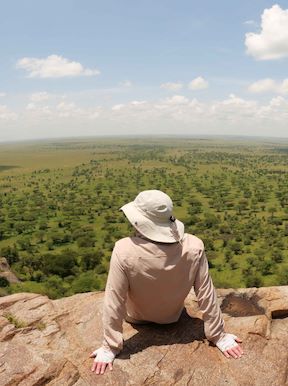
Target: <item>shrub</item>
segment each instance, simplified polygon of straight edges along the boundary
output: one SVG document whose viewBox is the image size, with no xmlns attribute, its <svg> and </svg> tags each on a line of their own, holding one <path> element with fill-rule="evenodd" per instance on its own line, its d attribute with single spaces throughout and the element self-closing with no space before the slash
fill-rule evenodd
<svg viewBox="0 0 288 386">
<path fill-rule="evenodd" d="M 76 254 L 74 251 L 66 250 L 60 254 L 56 254 L 48 253 L 43 256 L 43 272 L 48 275 L 51 274 L 59 275 L 60 277 L 64 277 L 70 275 L 74 273 L 73 269 L 77 264 L 76 258 Z"/>
<path fill-rule="evenodd" d="M 247 287 L 256 287 L 258 288 L 262 286 L 263 284 L 263 282 L 261 276 L 257 273 L 251 273 L 253 272 L 249 273 L 248 274 L 245 279 L 246 288 Z"/>
<path fill-rule="evenodd" d="M 81 266 L 84 271 L 90 270 L 93 269 L 100 264 L 103 257 L 103 252 L 102 252 L 98 250 L 90 249 L 92 250 L 88 250 L 82 253 L 81 260 Z"/>
<path fill-rule="evenodd" d="M 18 261 L 19 261 L 19 256 L 18 251 L 15 245 L 13 246 L 8 246 L 1 248 L 1 255 L 5 257 L 9 265 L 10 265 Z"/>
<path fill-rule="evenodd" d="M 19 319 L 14 315 L 11 313 L 7 313 L 9 312 L 3 314 L 3 316 L 12 324 L 17 328 L 22 328 L 27 327 L 27 323 L 26 322 Z"/>
<path fill-rule="evenodd" d="M 101 287 L 101 282 L 97 276 L 94 271 L 89 271 L 79 275 L 78 277 L 74 279 L 71 286 L 71 290 L 75 293 L 89 292 L 90 291 L 103 289 Z"/>
<path fill-rule="evenodd" d="M 8 287 L 10 284 L 7 278 L 5 277 L 0 276 L 0 287 Z"/>
<path fill-rule="evenodd" d="M 77 239 L 77 244 L 80 248 L 85 247 L 93 247 L 95 244 L 95 239 L 90 237 L 91 236 L 82 236 Z"/>
</svg>

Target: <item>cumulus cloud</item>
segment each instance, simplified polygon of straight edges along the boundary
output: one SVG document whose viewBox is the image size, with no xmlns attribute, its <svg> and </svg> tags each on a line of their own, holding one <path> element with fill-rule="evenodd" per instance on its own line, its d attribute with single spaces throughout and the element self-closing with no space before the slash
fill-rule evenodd
<svg viewBox="0 0 288 386">
<path fill-rule="evenodd" d="M 283 80 L 283 81 L 281 85 L 281 93 L 286 94 L 288 94 L 288 79 L 287 79 Z"/>
<path fill-rule="evenodd" d="M 97 119 L 100 115 L 100 112 L 98 111 L 94 111 L 87 115 L 87 117 L 89 120 L 93 120 Z"/>
<path fill-rule="evenodd" d="M 283 111 L 288 117 L 288 100 L 281 96 L 277 96 L 277 97 L 272 98 L 269 104 L 269 107 L 274 107 L 282 109 L 282 113 Z"/>
<path fill-rule="evenodd" d="M 56 117 L 63 118 L 80 119 L 84 121 L 87 119 L 92 120 L 98 118 L 100 114 L 101 109 L 100 107 L 92 108 L 86 108 L 78 106 L 77 104 L 71 101 L 62 101 L 57 104 L 53 113 Z"/>
<path fill-rule="evenodd" d="M 9 109 L 6 105 L 0 105 L 0 120 L 6 120 L 4 121 L 13 120 L 17 119 L 17 114 Z"/>
<path fill-rule="evenodd" d="M 261 31 L 257 33 L 250 32 L 245 34 L 245 44 L 247 49 L 247 53 L 258 60 L 273 60 L 283 58 L 288 56 L 288 9 L 282 9 L 279 5 L 275 4 L 269 9 L 265 9 L 261 17 Z"/>
<path fill-rule="evenodd" d="M 182 89 L 183 85 L 181 82 L 166 82 L 168 83 L 164 83 L 160 85 L 160 88 L 165 89 L 171 91 L 177 91 L 181 89 Z"/>
<path fill-rule="evenodd" d="M 85 111 L 81 108 L 77 107 L 75 103 L 73 102 L 61 101 L 56 107 L 56 109 L 60 117 L 70 117 L 76 115 L 81 115 L 85 114 Z"/>
<path fill-rule="evenodd" d="M 200 76 L 194 79 L 189 83 L 188 88 L 192 90 L 197 90 L 206 89 L 210 86 L 209 85 L 208 81 L 203 78 L 203 77 Z"/>
<path fill-rule="evenodd" d="M 117 104 L 112 107 L 112 111 L 118 111 L 125 107 L 125 105 L 123 104 Z"/>
<path fill-rule="evenodd" d="M 34 110 L 38 107 L 37 106 L 36 104 L 31 102 L 32 103 L 28 103 L 26 107 L 26 110 L 30 111 L 28 110 Z"/>
<path fill-rule="evenodd" d="M 31 101 L 27 104 L 23 113 L 25 119 L 30 119 L 35 122 L 37 122 L 37 120 L 48 119 L 55 122 L 56 125 L 63 119 L 69 120 L 80 119 L 84 121 L 88 119 L 92 120 L 99 117 L 101 108 L 97 107 L 93 108 L 86 108 L 78 106 L 75 102 L 63 99 L 63 97 L 59 95 L 58 98 L 56 95 L 54 99 L 50 98 L 49 105 L 46 100 L 42 99 L 35 98 L 35 101 Z M 41 103 L 45 101 L 45 104 Z"/>
<path fill-rule="evenodd" d="M 248 120 L 252 119 L 253 120 L 258 110 L 258 105 L 257 101 L 251 100 L 247 100 L 239 97 L 231 93 L 228 98 L 221 101 L 214 102 L 210 107 L 210 112 L 216 119 L 225 121 L 236 122 L 240 122 L 244 119 Z"/>
<path fill-rule="evenodd" d="M 272 79 L 268 78 L 266 78 L 257 81 L 249 85 L 248 90 L 253 93 L 259 93 L 272 92 L 276 92 L 277 88 L 276 86 L 276 82 Z"/>
<path fill-rule="evenodd" d="M 82 105 L 71 100 L 51 99 L 41 103 L 30 101 L 22 111 L 13 112 L 6 106 L 0 105 L 0 140 L 7 139 L 17 131 L 19 136 L 14 139 L 24 138 L 23 127 L 29 128 L 29 133 L 33 132 L 34 138 L 44 137 L 80 135 L 143 134 L 152 134 L 156 132 L 164 134 L 219 134 L 287 136 L 288 98 L 278 95 L 274 97 L 268 102 L 260 102 L 256 100 L 243 98 L 232 94 L 225 99 L 202 102 L 195 98 L 191 98 L 181 95 L 174 95 L 168 98 L 149 100 L 132 100 L 126 103 L 117 104 L 110 107 L 92 106 Z M 8 129 L 11 124 L 12 130 Z"/>
<path fill-rule="evenodd" d="M 131 102 L 124 104 L 113 106 L 110 111 L 106 110 L 103 114 L 105 120 L 118 124 L 120 128 L 137 127 L 141 126 L 143 129 L 143 133 L 147 133 L 152 127 L 156 127 L 160 130 L 170 130 L 177 128 L 177 133 L 183 133 L 183 131 L 193 129 L 198 133 L 202 127 L 207 133 L 213 131 L 217 134 L 226 134 L 275 135 L 278 133 L 286 133 L 287 120 L 288 116 L 288 100 L 280 96 L 273 98 L 267 104 L 261 104 L 255 100 L 245 99 L 231 93 L 228 98 L 212 102 L 203 103 L 195 98 L 191 99 L 178 95 L 152 102 L 147 102 L 141 105 L 141 109 Z"/>
<path fill-rule="evenodd" d="M 285 131 L 286 131 L 286 127 L 285 120 L 287 123 L 288 115 L 288 100 L 281 96 L 277 96 L 277 97 L 272 98 L 270 102 L 266 105 L 260 106 L 257 112 L 257 116 L 262 118 L 264 120 L 273 124 L 273 127 L 277 128 L 277 126 L 281 125 L 285 127 Z M 274 130 L 273 133 L 274 135 Z"/>
<path fill-rule="evenodd" d="M 266 78 L 257 81 L 249 85 L 248 90 L 253 93 L 273 93 L 284 94 L 288 93 L 288 79 L 284 79 L 282 82 L 278 82 L 270 78 Z"/>
<path fill-rule="evenodd" d="M 32 102 L 40 102 L 48 100 L 50 96 L 49 95 L 47 92 L 35 92 L 37 93 L 32 93 L 30 96 L 31 103 Z"/>
<path fill-rule="evenodd" d="M 39 105 L 32 102 L 31 102 L 26 105 L 25 111 L 30 117 L 30 118 L 34 120 L 39 118 L 52 119 L 53 117 L 53 113 L 52 108 L 48 105 Z"/>
<path fill-rule="evenodd" d="M 141 101 L 135 100 L 129 103 L 132 103 L 130 104 L 136 106 L 140 106 L 146 104 L 147 102 L 145 100 Z"/>
<path fill-rule="evenodd" d="M 214 121 L 217 122 L 230 120 L 232 121 L 240 118 L 254 117 L 257 110 L 257 101 L 245 100 L 232 94 L 226 99 L 211 103 L 202 103 L 195 98 L 191 99 L 185 97 L 181 95 L 175 95 L 172 97 L 153 102 L 146 102 L 142 105 L 142 109 L 137 112 L 136 105 L 131 102 L 126 104 L 116 105 L 112 107 L 112 113 L 119 117 L 123 117 L 128 123 L 131 118 L 136 118 L 140 120 L 144 119 L 161 120 L 170 119 L 184 123 L 202 122 L 206 122 L 208 126 Z"/>
<path fill-rule="evenodd" d="M 5 97 L 6 95 L 6 93 L 2 92 L 0 92 L 0 97 Z"/>
<path fill-rule="evenodd" d="M 164 101 L 164 103 L 171 105 L 181 105 L 189 103 L 189 99 L 184 96 L 180 95 L 174 95 L 174 96 L 170 98 L 166 98 Z"/>
<path fill-rule="evenodd" d="M 16 65 L 17 68 L 25 70 L 28 74 L 28 78 L 57 78 L 66 77 L 87 76 L 91 76 L 100 74 L 99 70 L 95 69 L 84 68 L 82 64 L 78 62 L 74 61 L 70 61 L 62 56 L 55 55 L 51 55 L 46 58 L 33 58 L 25 57 L 19 60 Z"/>
</svg>

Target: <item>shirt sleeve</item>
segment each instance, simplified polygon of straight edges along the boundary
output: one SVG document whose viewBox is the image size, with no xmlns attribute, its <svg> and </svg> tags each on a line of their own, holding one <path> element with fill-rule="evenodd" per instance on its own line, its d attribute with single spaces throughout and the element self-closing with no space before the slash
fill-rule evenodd
<svg viewBox="0 0 288 386">
<path fill-rule="evenodd" d="M 110 266 L 105 291 L 103 314 L 103 347 L 107 348 L 114 352 L 114 354 L 118 354 L 123 347 L 123 323 L 126 313 L 126 301 L 128 289 L 128 281 L 123 264 L 120 260 L 117 254 L 117 248 L 115 244 L 110 261 Z"/>
<path fill-rule="evenodd" d="M 209 272 L 208 262 L 203 248 L 200 255 L 199 265 L 195 280 L 194 287 L 195 293 L 197 297 L 199 307 L 203 314 L 204 328 L 205 334 L 208 340 L 212 341 L 214 343 L 220 338 L 224 335 L 224 322 L 222 318 L 221 311 L 217 299 L 217 295 L 211 278 Z"/>
</svg>

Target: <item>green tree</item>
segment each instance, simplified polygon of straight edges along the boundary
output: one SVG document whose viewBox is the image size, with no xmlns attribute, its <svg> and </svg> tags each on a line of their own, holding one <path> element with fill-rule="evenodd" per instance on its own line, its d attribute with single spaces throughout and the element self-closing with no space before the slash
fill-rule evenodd
<svg viewBox="0 0 288 386">
<path fill-rule="evenodd" d="M 75 293 L 79 293 L 93 291 L 102 289 L 102 284 L 97 275 L 94 271 L 89 271 L 87 272 L 82 273 L 77 277 L 75 278 L 71 285 L 71 290 Z"/>
<path fill-rule="evenodd" d="M 87 271 L 93 269 L 98 266 L 101 262 L 101 261 L 104 256 L 103 252 L 98 250 L 90 249 L 88 249 L 81 254 L 81 268 L 85 271 Z"/>
<path fill-rule="evenodd" d="M 0 276 L 0 287 L 8 287 L 10 284 L 7 278 L 2 276 Z"/>
<path fill-rule="evenodd" d="M 273 250 L 272 253 L 271 258 L 275 263 L 279 263 L 283 262 L 284 258 L 283 252 L 279 250 Z"/>
<path fill-rule="evenodd" d="M 245 280 L 246 287 L 256 287 L 258 288 L 262 286 L 263 284 L 262 278 L 261 277 L 259 273 L 255 272 L 251 272 L 246 275 Z"/>
<path fill-rule="evenodd" d="M 59 298 L 64 296 L 67 289 L 67 287 L 65 287 L 63 280 L 57 275 L 51 275 L 47 280 L 45 284 L 45 291 L 49 298 L 54 299 Z"/>
<path fill-rule="evenodd" d="M 77 255 L 74 251 L 70 250 L 64 250 L 61 254 L 57 254 L 47 253 L 43 255 L 43 272 L 47 275 L 54 274 L 59 276 L 63 278 L 63 277 L 74 274 L 73 268 L 77 265 L 76 256 Z"/>
<path fill-rule="evenodd" d="M 94 247 L 95 243 L 95 241 L 94 237 L 88 236 L 82 236 L 77 239 L 77 243 L 78 247 L 83 248 L 85 248 Z"/>
<path fill-rule="evenodd" d="M 203 224 L 205 227 L 210 228 L 214 227 L 215 226 L 219 223 L 219 219 L 212 213 L 205 213 L 204 215 Z"/>
<path fill-rule="evenodd" d="M 16 262 L 19 261 L 19 254 L 15 244 L 13 246 L 9 245 L 10 246 L 2 247 L 1 250 L 1 256 L 5 257 L 9 265 L 11 265 Z"/>
<path fill-rule="evenodd" d="M 288 267 L 284 267 L 284 268 L 279 269 L 278 274 L 278 280 L 280 285 L 288 285 Z"/>
</svg>

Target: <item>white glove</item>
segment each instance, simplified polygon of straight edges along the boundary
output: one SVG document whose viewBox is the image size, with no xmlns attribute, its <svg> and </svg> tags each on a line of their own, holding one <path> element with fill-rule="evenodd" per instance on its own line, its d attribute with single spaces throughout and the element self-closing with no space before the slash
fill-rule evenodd
<svg viewBox="0 0 288 386">
<path fill-rule="evenodd" d="M 94 361 L 105 363 L 112 363 L 114 360 L 116 355 L 111 351 L 102 347 L 93 352 L 93 355 L 95 355 L 95 357 Z"/>
<path fill-rule="evenodd" d="M 232 348 L 237 346 L 239 344 L 234 340 L 238 337 L 232 334 L 226 333 L 224 336 L 217 341 L 216 345 L 220 350 L 220 351 L 224 352 Z"/>
</svg>

